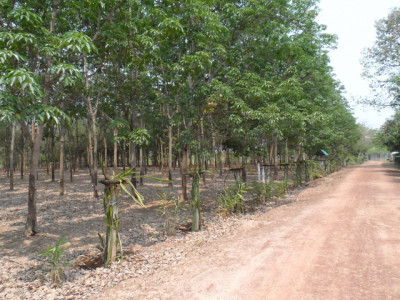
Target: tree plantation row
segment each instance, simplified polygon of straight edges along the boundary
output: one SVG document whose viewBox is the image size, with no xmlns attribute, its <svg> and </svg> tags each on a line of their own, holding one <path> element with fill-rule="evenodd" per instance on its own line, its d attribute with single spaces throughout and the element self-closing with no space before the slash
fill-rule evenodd
<svg viewBox="0 0 400 300">
<path fill-rule="evenodd" d="M 35 187 L 38 165 L 59 166 L 61 186 L 66 164 L 71 170 L 88 165 L 96 197 L 100 168 L 122 166 L 132 167 L 136 173 L 128 172 L 133 185 L 144 177 L 146 164 L 161 166 L 171 181 L 173 168 L 179 168 L 182 176 L 182 201 L 187 199 L 187 176 L 195 177 L 206 170 L 240 167 L 261 162 L 274 165 L 313 158 L 322 149 L 328 152 L 330 159 L 342 162 L 360 155 L 356 144 L 362 134 L 342 94 L 342 86 L 334 79 L 327 52 L 335 43 L 335 37 L 326 33 L 324 26 L 317 23 L 318 8 L 316 0 L 265 0 L 259 1 L 193 0 L 173 1 L 99 0 L 83 1 L 67 0 L 0 1 L 0 74 L 1 162 L 12 178 L 15 164 L 29 166 L 28 205 L 25 235 L 35 235 L 37 225 Z M 105 179 L 114 180 L 112 174 Z"/>
</svg>

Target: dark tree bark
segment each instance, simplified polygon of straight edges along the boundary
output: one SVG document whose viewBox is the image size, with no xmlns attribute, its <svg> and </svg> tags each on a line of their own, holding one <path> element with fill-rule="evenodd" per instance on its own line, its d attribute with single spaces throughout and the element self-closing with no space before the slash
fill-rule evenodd
<svg viewBox="0 0 400 300">
<path fill-rule="evenodd" d="M 10 175 L 10 190 L 13 190 L 14 188 L 14 160 L 15 144 L 16 126 L 16 122 L 14 121 L 12 122 L 11 133 L 10 154 L 10 161 L 9 165 Z"/>
</svg>

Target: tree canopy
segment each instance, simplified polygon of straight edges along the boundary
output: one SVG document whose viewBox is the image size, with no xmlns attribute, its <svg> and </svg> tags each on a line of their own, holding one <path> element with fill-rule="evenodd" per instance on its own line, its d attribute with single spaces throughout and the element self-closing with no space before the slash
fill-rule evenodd
<svg viewBox="0 0 400 300">
<path fill-rule="evenodd" d="M 185 191 L 187 158 L 195 157 L 195 165 L 202 169 L 213 156 L 216 167 L 217 153 L 234 154 L 241 157 L 278 162 L 285 155 L 294 159 L 312 158 L 316 151 L 323 147 L 334 157 L 343 158 L 356 152 L 355 145 L 360 133 L 338 82 L 334 79 L 327 52 L 335 45 L 335 36 L 325 33 L 325 27 L 315 21 L 318 14 L 317 0 L 286 0 L 238 1 L 216 0 L 149 1 L 123 0 L 60 1 L 56 0 L 16 1 L 0 1 L 0 118 L 5 125 L 16 120 L 30 147 L 30 223 L 34 214 L 34 177 L 39 164 L 44 128 L 51 128 L 50 134 L 64 141 L 65 130 L 54 131 L 54 126 L 63 127 L 68 124 L 70 161 L 77 161 L 86 152 L 96 196 L 97 162 L 100 157 L 99 148 L 105 152 L 103 159 L 107 159 L 107 143 L 113 143 L 114 166 L 121 159 L 133 167 L 143 167 L 145 157 L 156 164 L 172 166 L 173 161 L 178 162 L 182 171 L 182 186 Z M 397 61 L 389 52 L 398 42 L 398 29 L 391 20 L 398 20 L 398 11 L 394 10 L 391 16 L 378 27 L 381 33 L 367 60 L 367 66 L 386 63 L 376 70 L 387 77 L 390 93 L 396 98 L 399 79 L 395 69 Z M 86 150 L 79 142 L 88 143 Z M 36 231 L 28 227 L 28 235 Z M 392 64 L 391 71 L 383 67 Z"/>
</svg>

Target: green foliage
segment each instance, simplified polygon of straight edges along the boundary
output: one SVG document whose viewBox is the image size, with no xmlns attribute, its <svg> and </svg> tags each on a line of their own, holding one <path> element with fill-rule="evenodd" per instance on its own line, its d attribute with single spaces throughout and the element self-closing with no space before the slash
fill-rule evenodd
<svg viewBox="0 0 400 300">
<path fill-rule="evenodd" d="M 382 127 L 377 134 L 376 138 L 375 138 L 377 143 L 381 145 L 386 147 L 390 151 L 400 151 L 400 111 L 396 111 L 395 115 L 390 119 L 386 121 L 384 125 Z"/>
<path fill-rule="evenodd" d="M 260 203 L 264 203 L 268 201 L 271 201 L 272 197 L 272 192 L 273 186 L 273 182 L 265 183 L 254 181 L 251 185 L 249 190 L 251 194 L 255 197 L 256 201 Z"/>
<path fill-rule="evenodd" d="M 253 182 L 250 187 L 249 192 L 254 196 L 256 201 L 259 203 L 264 203 L 272 200 L 273 197 L 281 198 L 282 197 L 288 192 L 289 187 L 289 183 L 288 179 L 286 179 L 282 182 L 274 182 L 272 181 L 267 183 L 257 182 Z"/>
<path fill-rule="evenodd" d="M 322 178 L 324 175 L 324 171 L 323 166 L 320 162 L 313 160 L 308 160 L 307 163 L 307 170 L 311 180 Z"/>
<path fill-rule="evenodd" d="M 284 196 L 288 191 L 289 186 L 289 182 L 287 179 L 282 182 L 274 182 L 272 188 L 272 195 L 278 198 L 280 198 Z"/>
<path fill-rule="evenodd" d="M 384 107 L 390 105 L 394 107 L 398 107 L 400 98 L 399 95 L 400 88 L 399 73 L 400 51 L 398 46 L 398 42 L 400 38 L 400 8 L 396 7 L 386 17 L 380 20 L 375 23 L 376 31 L 376 40 L 373 46 L 365 50 L 363 59 L 364 71 L 363 75 L 370 80 L 370 85 L 374 94 L 374 98 L 368 99 L 370 104 Z"/>
<path fill-rule="evenodd" d="M 84 53 L 89 54 L 93 52 L 97 52 L 97 49 L 90 37 L 85 34 L 81 32 L 68 32 L 64 34 L 61 38 L 59 48 L 64 49 L 73 53 Z"/>
<path fill-rule="evenodd" d="M 69 242 L 64 242 L 65 236 L 62 236 L 56 243 L 54 246 L 48 244 L 47 250 L 39 253 L 38 256 L 44 256 L 47 258 L 46 263 L 51 266 L 50 274 L 50 278 L 53 283 L 58 284 L 62 281 L 63 274 L 64 270 L 64 267 L 68 265 L 65 261 L 61 260 L 66 249 L 70 244 Z"/>
<path fill-rule="evenodd" d="M 151 137 L 150 133 L 145 129 L 138 128 L 131 132 L 130 132 L 128 136 L 130 141 L 131 141 L 137 144 L 138 146 L 143 147 L 148 147 L 150 143 Z"/>
<path fill-rule="evenodd" d="M 36 76 L 32 72 L 22 68 L 8 71 L 7 73 L 0 77 L 0 86 L 3 86 L 16 89 L 22 93 L 29 93 L 35 96 L 39 96 L 43 95 L 40 85 Z"/>
<path fill-rule="evenodd" d="M 247 189 L 246 184 L 239 181 L 236 181 L 234 185 L 225 188 L 223 193 L 219 194 L 217 200 L 220 206 L 224 213 L 228 216 L 234 213 L 244 213 L 244 198 L 243 194 L 246 193 Z"/>
</svg>

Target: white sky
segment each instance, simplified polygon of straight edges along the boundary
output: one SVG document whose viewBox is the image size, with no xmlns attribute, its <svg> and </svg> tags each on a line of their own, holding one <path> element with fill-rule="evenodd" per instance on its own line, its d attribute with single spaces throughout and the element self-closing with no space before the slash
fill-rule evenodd
<svg viewBox="0 0 400 300">
<path fill-rule="evenodd" d="M 372 108 L 359 106 L 351 99 L 356 99 L 369 95 L 369 83 L 361 78 L 362 68 L 360 61 L 363 49 L 372 46 L 375 40 L 375 29 L 374 25 L 376 21 L 387 16 L 392 8 L 400 6 L 400 0 L 320 0 L 320 14 L 318 18 L 319 23 L 327 25 L 327 32 L 338 36 L 338 40 L 337 49 L 330 52 L 331 64 L 338 79 L 345 87 L 347 92 L 346 97 L 351 105 L 355 116 L 358 122 L 372 128 L 378 128 L 394 113 L 389 109 L 383 110 L 379 112 Z"/>
</svg>

